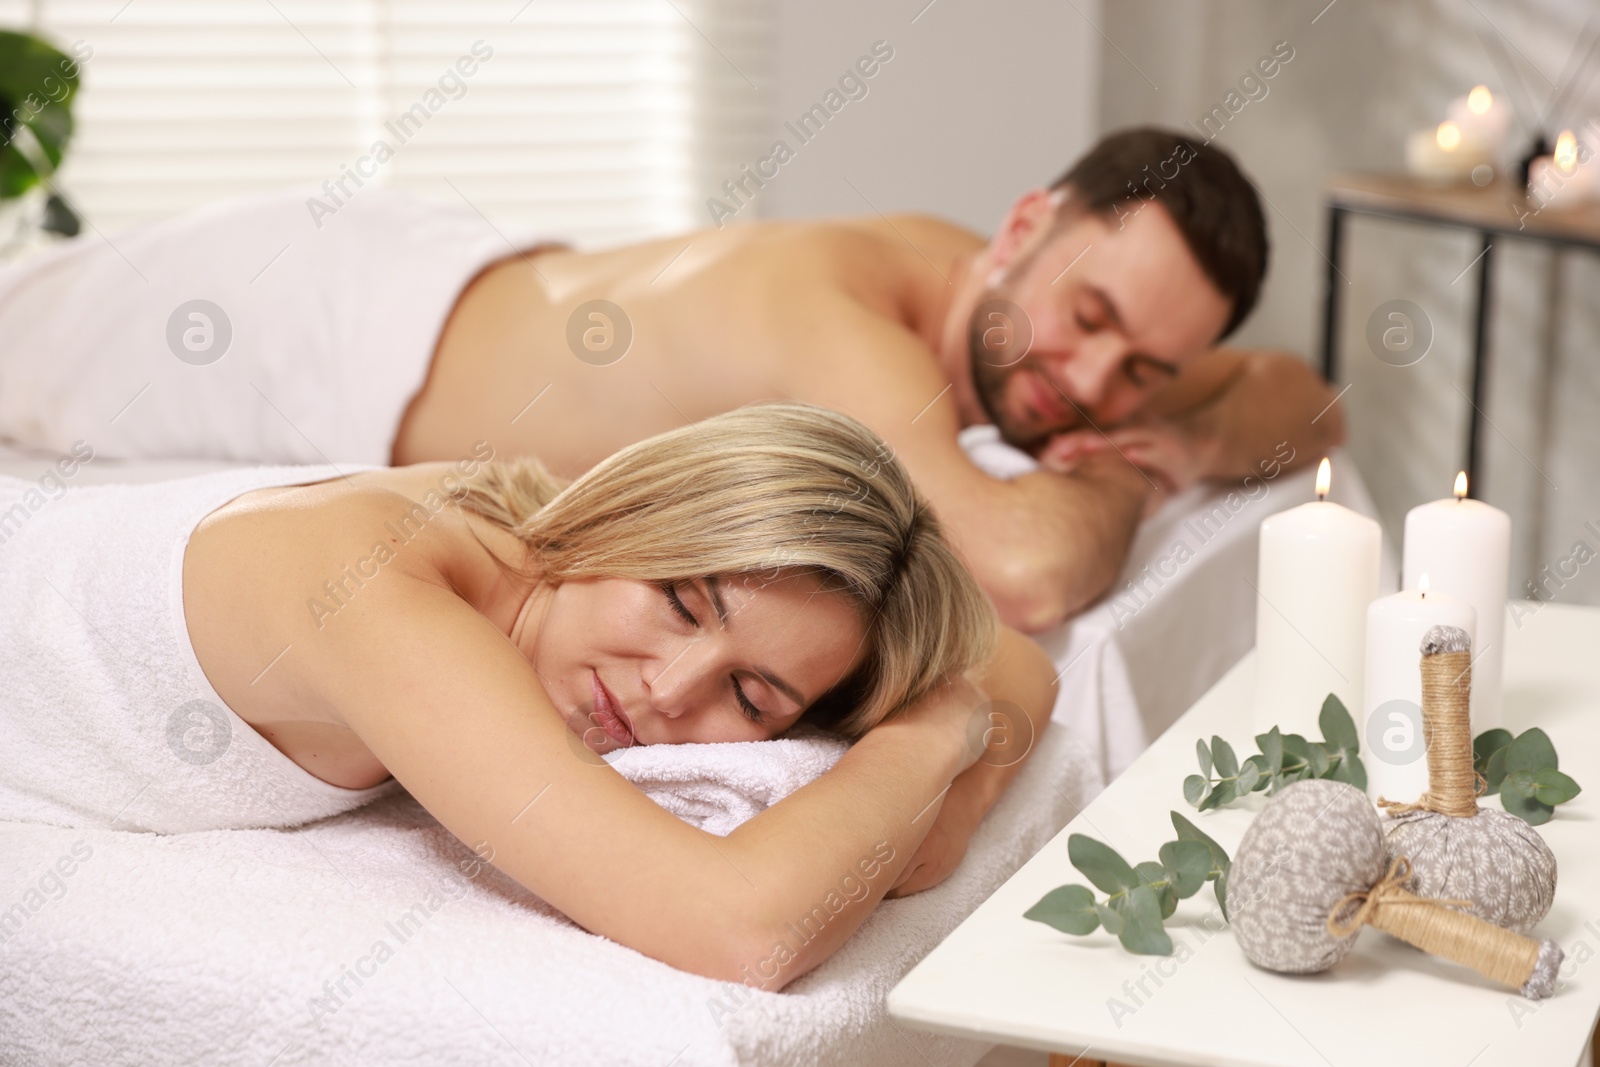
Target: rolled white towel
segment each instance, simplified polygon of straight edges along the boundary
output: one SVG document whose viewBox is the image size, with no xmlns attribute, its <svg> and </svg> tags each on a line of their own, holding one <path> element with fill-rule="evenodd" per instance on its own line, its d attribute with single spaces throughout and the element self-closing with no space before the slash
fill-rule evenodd
<svg viewBox="0 0 1600 1067">
<path fill-rule="evenodd" d="M 844 739 L 821 730 L 800 726 L 779 739 L 755 742 L 730 742 L 710 744 L 640 745 L 606 754 L 605 760 L 664 809 L 705 831 L 721 836 L 828 771 L 850 746 Z"/>
</svg>

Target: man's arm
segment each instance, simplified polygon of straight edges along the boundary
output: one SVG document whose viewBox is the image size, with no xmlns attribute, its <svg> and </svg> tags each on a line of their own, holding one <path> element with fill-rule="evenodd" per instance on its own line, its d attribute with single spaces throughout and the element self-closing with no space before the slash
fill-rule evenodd
<svg viewBox="0 0 1600 1067">
<path fill-rule="evenodd" d="M 843 298 L 828 308 L 814 308 L 786 334 L 794 348 L 785 364 L 793 368 L 787 391 L 798 399 L 827 406 L 859 418 L 886 440 L 934 508 L 944 528 L 1007 624 L 1028 633 L 1055 626 L 1102 595 L 1119 573 L 1146 502 L 1157 489 L 1156 482 L 1115 453 L 1087 458 L 1070 476 L 1039 470 L 1008 481 L 993 478 L 973 464 L 957 441 L 959 422 L 949 383 L 921 340 L 894 321 Z"/>
<path fill-rule="evenodd" d="M 1152 397 L 1143 418 L 1166 421 L 1187 437 L 1204 460 L 1199 477 L 1234 481 L 1259 472 L 1259 463 L 1287 441 L 1298 460 L 1290 468 L 1313 462 L 1345 440 L 1344 416 L 1335 391 L 1304 361 L 1287 352 L 1217 348 L 1196 357 L 1168 387 Z"/>
</svg>

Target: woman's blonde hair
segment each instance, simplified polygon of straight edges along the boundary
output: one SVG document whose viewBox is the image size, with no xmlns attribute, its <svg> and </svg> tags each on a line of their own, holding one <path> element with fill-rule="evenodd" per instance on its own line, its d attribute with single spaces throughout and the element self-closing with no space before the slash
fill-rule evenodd
<svg viewBox="0 0 1600 1067">
<path fill-rule="evenodd" d="M 485 464 L 458 498 L 460 505 L 517 535 L 537 561 L 538 579 L 553 584 L 585 578 L 623 578 L 662 584 L 710 577 L 771 579 L 796 570 L 819 574 L 825 588 L 842 593 L 856 605 L 865 631 L 866 654 L 859 667 L 809 708 L 805 718 L 855 738 L 946 680 L 988 660 L 998 628 L 992 605 L 943 536 L 938 522 L 887 445 L 859 421 L 819 406 L 759 402 L 630 445 L 567 484 L 532 458 Z"/>
</svg>

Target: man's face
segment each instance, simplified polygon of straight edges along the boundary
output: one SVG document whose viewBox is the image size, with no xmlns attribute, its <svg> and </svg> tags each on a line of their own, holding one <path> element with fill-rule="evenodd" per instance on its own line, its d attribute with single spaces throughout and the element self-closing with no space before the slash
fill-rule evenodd
<svg viewBox="0 0 1600 1067">
<path fill-rule="evenodd" d="M 1057 432 L 1114 425 L 1129 418 L 1188 361 L 1213 342 L 1231 314 L 1231 304 L 1206 277 L 1171 218 L 1159 204 L 1134 204 L 1120 221 L 1087 214 L 1062 216 L 1040 241 L 1006 264 L 1000 282 L 981 294 L 968 327 L 973 379 L 979 399 L 1007 442 L 1033 451 Z"/>
</svg>

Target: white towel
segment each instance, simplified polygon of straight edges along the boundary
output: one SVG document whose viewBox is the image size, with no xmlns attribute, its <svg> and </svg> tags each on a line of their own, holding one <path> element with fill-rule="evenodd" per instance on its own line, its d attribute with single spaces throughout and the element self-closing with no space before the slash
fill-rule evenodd
<svg viewBox="0 0 1600 1067">
<path fill-rule="evenodd" d="M 230 470 L 146 486 L 67 486 L 62 480 L 0 478 L 0 819 L 175 833 L 211 829 L 294 825 L 346 811 L 395 789 L 392 784 L 352 791 L 321 781 L 282 754 L 222 702 L 196 659 L 183 612 L 182 565 L 184 549 L 199 520 L 231 499 L 258 488 L 315 482 L 338 476 L 333 467 L 271 467 Z"/>
<path fill-rule="evenodd" d="M 176 1067 L 282 1067 L 328 1063 L 445 1066 L 494 1062 L 664 1067 L 801 1064 L 968 1067 L 988 1045 L 905 1030 L 886 1017 L 883 997 L 910 968 L 1068 821 L 1102 786 L 1092 755 L 1060 728 L 1049 731 L 1011 789 L 980 826 L 960 867 L 938 888 L 880 906 L 834 956 L 778 994 L 689 975 L 575 926 L 468 850 L 407 796 L 386 797 L 354 812 L 293 830 L 223 830 L 169 836 L 0 822 L 0 1061 L 61 1065 L 158 1062 Z M 702 755 L 658 747 L 631 755 L 664 762 L 649 772 L 664 782 L 671 758 Z M 796 761 L 823 760 L 781 741 L 759 743 L 788 748 Z M 744 799 L 752 809 L 787 784 Z"/>
<path fill-rule="evenodd" d="M 611 752 L 604 758 L 618 771 L 664 809 L 707 832 L 724 836 L 748 819 L 812 781 L 834 765 L 848 748 L 846 741 L 830 733 L 801 726 L 777 740 L 757 742 L 636 746 Z"/>
</svg>

